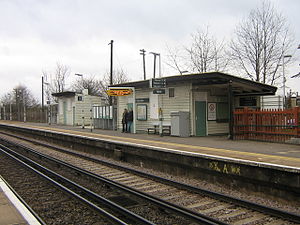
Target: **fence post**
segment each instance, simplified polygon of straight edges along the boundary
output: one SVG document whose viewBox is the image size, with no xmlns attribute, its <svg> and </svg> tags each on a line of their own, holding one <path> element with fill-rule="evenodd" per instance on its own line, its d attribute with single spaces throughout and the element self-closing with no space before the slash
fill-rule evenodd
<svg viewBox="0 0 300 225">
<path fill-rule="evenodd" d="M 295 126 L 296 131 L 295 133 L 297 137 L 300 137 L 300 123 L 299 119 L 300 109 L 297 105 L 295 108 L 294 106 L 293 112 L 294 110 L 293 114 L 294 112 L 295 125 L 296 127 Z"/>
</svg>

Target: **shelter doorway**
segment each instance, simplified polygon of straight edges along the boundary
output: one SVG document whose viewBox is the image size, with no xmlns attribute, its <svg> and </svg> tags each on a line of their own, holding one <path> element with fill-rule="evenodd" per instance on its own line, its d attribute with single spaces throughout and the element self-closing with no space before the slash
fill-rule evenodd
<svg viewBox="0 0 300 225">
<path fill-rule="evenodd" d="M 206 101 L 195 101 L 195 118 L 196 136 L 206 136 L 207 134 L 206 129 L 207 131 L 206 124 Z"/>
</svg>

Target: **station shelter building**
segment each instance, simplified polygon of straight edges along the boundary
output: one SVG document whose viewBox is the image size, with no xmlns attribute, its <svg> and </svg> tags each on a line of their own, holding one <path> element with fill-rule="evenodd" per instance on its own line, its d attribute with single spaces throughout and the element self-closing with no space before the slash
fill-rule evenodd
<svg viewBox="0 0 300 225">
<path fill-rule="evenodd" d="M 58 102 L 57 119 L 57 124 L 66 125 L 81 126 L 90 125 L 92 120 L 93 114 L 93 106 L 100 106 L 105 104 L 105 99 L 101 96 L 97 96 L 89 95 L 88 89 L 84 89 L 81 93 L 70 91 L 61 92 L 57 93 L 53 93 L 52 96 L 57 97 Z"/>
<path fill-rule="evenodd" d="M 247 107 L 260 108 L 260 96 L 270 95 L 274 95 L 277 89 L 276 87 L 256 82 L 220 72 L 209 72 L 211 73 L 192 74 L 172 76 L 126 83 L 110 86 L 110 89 L 122 90 L 130 89 L 133 91 L 131 95 L 117 96 L 117 128 L 122 130 L 122 115 L 124 108 L 131 109 L 132 107 L 134 116 L 133 129 L 134 133 L 150 132 L 152 126 L 169 126 L 171 130 L 170 134 L 176 136 L 181 136 L 179 131 L 188 129 L 188 136 L 203 136 L 225 134 L 232 134 L 233 124 L 233 110 L 239 108 Z"/>
</svg>

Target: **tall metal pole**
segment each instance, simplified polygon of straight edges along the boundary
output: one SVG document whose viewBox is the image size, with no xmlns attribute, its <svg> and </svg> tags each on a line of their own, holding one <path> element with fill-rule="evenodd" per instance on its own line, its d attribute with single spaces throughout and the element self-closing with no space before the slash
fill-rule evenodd
<svg viewBox="0 0 300 225">
<path fill-rule="evenodd" d="M 24 95 L 23 98 L 23 108 L 24 112 L 22 113 L 24 113 L 23 117 L 23 121 L 26 122 L 26 106 L 24 98 Z"/>
<path fill-rule="evenodd" d="M 11 121 L 12 119 L 12 105 L 10 101 L 10 114 L 9 115 Z"/>
<path fill-rule="evenodd" d="M 155 78 L 156 72 L 156 56 L 159 56 L 161 54 L 157 53 L 151 52 L 149 53 L 154 55 L 154 67 L 153 74 L 153 78 Z"/>
<path fill-rule="evenodd" d="M 108 44 L 111 45 L 111 50 L 110 65 L 110 85 L 113 85 L 113 42 L 115 41 L 111 40 L 112 41 Z M 112 96 L 109 96 L 109 105 L 112 105 Z"/>
<path fill-rule="evenodd" d="M 5 110 L 5 106 L 7 105 L 2 105 L 4 106 L 3 111 L 3 119 L 7 120 L 7 116 Z"/>
<path fill-rule="evenodd" d="M 20 94 L 19 89 L 16 89 L 16 100 L 17 114 L 17 120 L 20 121 L 21 120 L 20 109 Z"/>
<path fill-rule="evenodd" d="M 158 55 L 154 54 L 154 67 L 153 74 L 153 78 L 155 78 L 156 74 L 156 56 Z"/>
<path fill-rule="evenodd" d="M 42 112 L 44 112 L 44 78 L 42 75 Z"/>
<path fill-rule="evenodd" d="M 110 85 L 113 85 L 113 42 L 114 42 L 112 39 L 110 43 L 111 47 L 111 51 L 110 64 Z"/>
<path fill-rule="evenodd" d="M 145 60 L 145 52 L 147 52 L 143 49 L 140 50 L 141 53 L 139 54 L 143 56 L 143 68 L 144 76 L 144 80 L 146 80 L 146 75 Z"/>
<path fill-rule="evenodd" d="M 286 106 L 286 94 L 285 90 L 286 86 L 285 69 L 285 63 L 284 59 L 287 58 L 293 57 L 290 55 L 284 55 L 282 60 L 283 74 L 283 107 L 285 110 Z"/>
<path fill-rule="evenodd" d="M 9 120 L 12 120 L 12 103 L 11 105 L 12 101 L 12 98 L 10 97 L 12 97 L 10 93 L 8 94 L 9 98 Z"/>
<path fill-rule="evenodd" d="M 159 77 L 161 77 L 161 56 L 162 55 L 158 54 L 159 58 Z"/>
<path fill-rule="evenodd" d="M 111 40 L 112 41 L 108 44 L 111 45 L 111 49 L 110 66 L 110 85 L 113 85 L 113 42 L 115 41 Z M 113 96 L 109 96 L 109 104 L 110 106 L 108 107 L 111 107 L 113 116 L 112 117 L 112 128 L 113 130 L 117 129 L 115 127 L 115 123 L 116 119 L 113 112 L 114 112 L 113 101 Z M 109 119 L 107 121 L 109 124 Z"/>
</svg>

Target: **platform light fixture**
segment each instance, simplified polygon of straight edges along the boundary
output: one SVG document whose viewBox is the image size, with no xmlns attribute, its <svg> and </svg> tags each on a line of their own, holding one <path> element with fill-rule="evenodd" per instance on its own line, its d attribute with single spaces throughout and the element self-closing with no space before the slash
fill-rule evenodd
<svg viewBox="0 0 300 225">
<path fill-rule="evenodd" d="M 75 73 L 75 75 L 83 78 L 83 74 Z"/>
<path fill-rule="evenodd" d="M 290 58 L 293 56 L 291 55 L 284 55 L 282 58 L 283 75 L 283 108 L 286 108 L 286 91 L 285 93 L 286 85 L 285 70 L 285 58 Z"/>
</svg>

